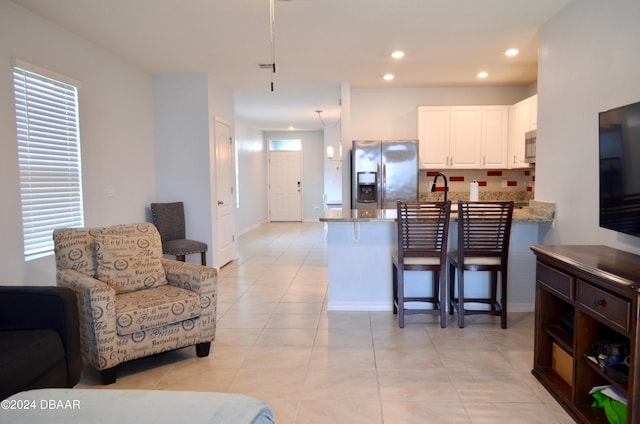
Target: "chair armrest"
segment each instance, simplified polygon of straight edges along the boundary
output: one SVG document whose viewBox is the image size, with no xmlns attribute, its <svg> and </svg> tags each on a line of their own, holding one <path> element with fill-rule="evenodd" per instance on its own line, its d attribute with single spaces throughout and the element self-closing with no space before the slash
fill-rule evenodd
<svg viewBox="0 0 640 424">
<path fill-rule="evenodd" d="M 213 340 L 215 336 L 217 311 L 217 270 L 214 268 L 189 263 L 166 259 L 162 258 L 162 262 L 169 284 L 189 290 L 199 294 L 201 306 L 201 313 L 199 318 L 200 332 L 200 337 L 199 342 L 209 342 Z"/>
<path fill-rule="evenodd" d="M 202 296 L 208 295 L 215 296 L 217 285 L 217 271 L 215 268 L 184 262 L 162 258 L 162 263 L 168 283 L 174 286 L 195 292 Z"/>
<path fill-rule="evenodd" d="M 82 365 L 80 350 L 79 319 L 76 296 L 72 290 L 64 287 L 48 286 L 39 287 L 29 286 L 0 286 L 0 330 L 54 329 L 59 335 L 64 347 L 67 366 L 69 387 L 74 386 L 79 381 Z"/>
<path fill-rule="evenodd" d="M 117 365 L 117 362 L 110 361 L 106 352 L 117 352 L 116 314 L 115 307 L 115 290 L 102 281 L 93 278 L 75 270 L 66 269 L 57 272 L 57 280 L 59 286 L 71 288 L 75 292 L 78 299 L 77 308 L 79 312 L 82 352 L 95 368 L 102 370 Z"/>
</svg>

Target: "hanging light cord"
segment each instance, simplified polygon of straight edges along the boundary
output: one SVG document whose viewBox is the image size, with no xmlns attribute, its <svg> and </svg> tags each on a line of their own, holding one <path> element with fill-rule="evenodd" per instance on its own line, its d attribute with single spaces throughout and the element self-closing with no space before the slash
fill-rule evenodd
<svg viewBox="0 0 640 424">
<path fill-rule="evenodd" d="M 276 72 L 275 51 L 275 38 L 274 34 L 275 14 L 275 0 L 270 0 L 270 35 L 271 57 L 271 62 L 272 70 L 270 87 L 272 92 L 274 91 L 274 83 L 273 76 Z"/>
</svg>

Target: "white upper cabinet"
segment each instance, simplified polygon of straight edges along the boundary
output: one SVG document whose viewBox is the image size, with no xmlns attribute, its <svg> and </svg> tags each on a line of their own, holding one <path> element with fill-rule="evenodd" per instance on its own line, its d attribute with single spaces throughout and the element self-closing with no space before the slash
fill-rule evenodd
<svg viewBox="0 0 640 424">
<path fill-rule="evenodd" d="M 529 164 L 525 162 L 525 133 L 532 130 L 537 129 L 537 94 L 517 103 L 511 107 L 510 114 L 510 119 L 508 165 L 509 168 L 528 168 Z"/>
<path fill-rule="evenodd" d="M 451 119 L 449 152 L 450 156 L 449 163 L 449 168 L 461 168 L 468 169 L 481 167 L 482 161 L 482 112 L 481 107 L 475 106 L 467 107 L 461 106 L 451 107 L 450 113 Z"/>
<path fill-rule="evenodd" d="M 520 104 L 515 104 L 509 108 L 509 138 L 508 161 L 508 168 L 524 168 L 529 166 L 528 163 L 524 162 L 525 152 L 525 146 L 524 133 L 521 129 L 520 120 Z"/>
<path fill-rule="evenodd" d="M 449 166 L 450 113 L 450 107 L 418 107 L 418 128 L 420 168 L 424 169 L 445 168 Z"/>
<path fill-rule="evenodd" d="M 462 169 L 507 168 L 508 134 L 508 127 L 509 111 L 508 106 L 457 106 L 451 107 L 441 106 L 420 106 L 418 110 L 418 137 L 420 141 L 420 168 L 427 169 L 458 168 Z"/>
<path fill-rule="evenodd" d="M 507 168 L 508 162 L 509 121 L 509 106 L 485 106 L 483 112 L 482 141 L 483 145 L 482 168 L 497 168 L 502 169 Z"/>
<path fill-rule="evenodd" d="M 538 102 L 538 98 L 537 94 L 531 97 L 530 98 L 530 129 L 533 130 L 537 129 L 537 116 Z"/>
</svg>

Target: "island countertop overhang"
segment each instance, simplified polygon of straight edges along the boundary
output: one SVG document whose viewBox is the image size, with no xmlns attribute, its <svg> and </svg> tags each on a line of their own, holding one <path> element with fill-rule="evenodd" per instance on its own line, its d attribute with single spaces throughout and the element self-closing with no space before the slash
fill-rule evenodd
<svg viewBox="0 0 640 424">
<path fill-rule="evenodd" d="M 393 222 L 397 221 L 397 213 L 396 209 L 372 209 L 368 210 L 362 209 L 333 209 L 325 212 L 319 219 L 322 222 Z M 550 223 L 554 220 L 554 211 L 548 212 L 542 208 L 543 210 L 538 209 L 534 206 L 514 208 L 513 222 Z M 457 220 L 457 212 L 452 210 L 451 217 L 452 220 Z"/>
</svg>

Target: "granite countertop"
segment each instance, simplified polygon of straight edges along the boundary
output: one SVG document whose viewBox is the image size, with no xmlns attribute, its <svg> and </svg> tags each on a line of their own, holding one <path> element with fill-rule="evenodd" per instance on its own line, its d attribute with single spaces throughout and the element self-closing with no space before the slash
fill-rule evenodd
<svg viewBox="0 0 640 424">
<path fill-rule="evenodd" d="M 318 219 L 322 222 L 395 222 L 397 219 L 397 213 L 396 209 L 374 209 L 370 210 L 336 209 L 327 211 Z M 533 223 L 552 223 L 555 213 L 555 204 L 547 202 L 537 201 L 532 200 L 529 206 L 525 207 L 515 207 L 512 222 Z M 451 220 L 457 220 L 457 212 L 452 211 Z"/>
</svg>

